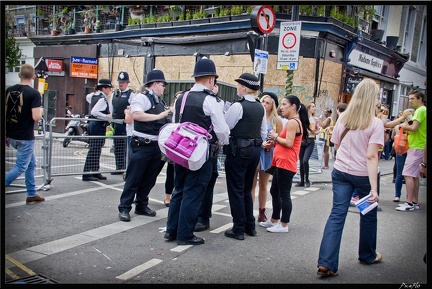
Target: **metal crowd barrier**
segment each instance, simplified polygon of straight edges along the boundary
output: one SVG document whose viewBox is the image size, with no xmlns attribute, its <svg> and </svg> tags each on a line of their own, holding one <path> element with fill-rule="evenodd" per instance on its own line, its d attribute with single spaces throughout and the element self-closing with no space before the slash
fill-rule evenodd
<svg viewBox="0 0 432 289">
<path fill-rule="evenodd" d="M 37 191 L 42 190 L 46 191 L 51 188 L 50 182 L 47 175 L 47 152 L 48 148 L 47 144 L 47 140 L 45 137 L 45 131 L 42 131 L 40 135 L 38 134 L 35 135 L 35 145 L 34 149 L 36 160 L 35 178 Z M 5 193 L 9 194 L 26 192 L 26 190 L 24 172 L 22 175 L 15 180 L 9 187 L 5 188 Z M 16 154 L 17 150 L 11 146 L 5 148 L 5 171 L 7 172 L 12 169 L 16 162 Z"/>
<path fill-rule="evenodd" d="M 124 139 L 126 156 L 125 161 L 128 166 L 128 153 L 127 136 L 96 136 L 80 135 L 66 136 L 66 133 L 54 133 L 52 129 L 55 122 L 61 120 L 71 121 L 72 120 L 87 121 L 87 118 L 75 118 L 55 117 L 50 121 L 48 138 L 49 142 L 49 147 L 47 165 L 47 176 L 49 180 L 56 176 L 65 176 L 91 174 L 95 172 L 90 172 L 84 173 L 83 171 L 88 149 L 88 141 L 94 139 L 102 139 L 105 141 L 100 158 L 100 173 L 125 172 L 125 169 L 121 170 L 116 170 L 116 167 L 114 151 L 114 139 Z M 106 121 L 119 123 L 123 123 L 123 120 L 111 119 L 91 119 L 91 121 Z M 65 147 L 63 145 L 64 138 L 70 138 L 71 140 L 70 144 Z"/>
</svg>

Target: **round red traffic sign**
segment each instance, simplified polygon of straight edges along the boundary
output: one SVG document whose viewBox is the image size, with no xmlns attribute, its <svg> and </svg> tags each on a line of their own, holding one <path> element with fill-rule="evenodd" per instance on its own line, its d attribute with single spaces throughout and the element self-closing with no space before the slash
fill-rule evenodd
<svg viewBox="0 0 432 289">
<path fill-rule="evenodd" d="M 255 6 L 251 13 L 251 25 L 254 31 L 261 34 L 267 34 L 271 32 L 274 28 L 276 23 L 276 18 L 275 13 L 271 6 L 267 5 L 263 5 L 265 6 Z"/>
<path fill-rule="evenodd" d="M 289 32 L 288 33 L 284 35 L 282 40 L 282 44 L 286 49 L 290 49 L 294 47 L 295 46 L 297 41 L 295 33 Z"/>
</svg>

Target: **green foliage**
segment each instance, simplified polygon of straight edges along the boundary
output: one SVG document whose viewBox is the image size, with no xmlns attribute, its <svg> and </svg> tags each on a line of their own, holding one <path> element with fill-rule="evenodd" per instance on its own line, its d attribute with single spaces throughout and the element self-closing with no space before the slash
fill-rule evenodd
<svg viewBox="0 0 432 289">
<path fill-rule="evenodd" d="M 180 21 L 185 20 L 185 16 L 183 12 L 182 11 L 179 15 L 178 21 L 179 20 Z"/>
<path fill-rule="evenodd" d="M 190 10 L 187 10 L 186 13 L 185 17 L 187 21 L 188 20 L 192 19 L 192 16 Z"/>
<path fill-rule="evenodd" d="M 10 24 L 8 21 L 5 21 L 6 42 L 5 45 L 6 65 L 6 67 L 11 68 L 15 67 L 19 60 L 21 56 L 21 51 L 13 36 L 9 36 Z"/>
</svg>

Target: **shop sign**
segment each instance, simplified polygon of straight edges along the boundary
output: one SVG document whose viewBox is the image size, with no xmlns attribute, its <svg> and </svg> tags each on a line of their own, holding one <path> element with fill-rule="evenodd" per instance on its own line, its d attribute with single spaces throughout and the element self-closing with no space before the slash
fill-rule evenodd
<svg viewBox="0 0 432 289">
<path fill-rule="evenodd" d="M 356 87 L 363 79 L 363 77 L 357 76 L 348 76 L 350 75 L 346 76 L 346 77 L 344 89 L 344 93 L 352 94 L 354 91 Z"/>
<path fill-rule="evenodd" d="M 70 70 L 70 77 L 97 79 L 98 73 L 98 62 L 97 58 L 91 58 L 72 56 L 70 60 L 71 65 Z"/>
<path fill-rule="evenodd" d="M 384 60 L 378 58 L 368 54 L 362 52 L 358 50 L 354 50 L 350 53 L 349 57 L 350 61 L 349 64 L 356 67 L 363 68 L 376 73 L 381 74 L 384 65 Z"/>
</svg>

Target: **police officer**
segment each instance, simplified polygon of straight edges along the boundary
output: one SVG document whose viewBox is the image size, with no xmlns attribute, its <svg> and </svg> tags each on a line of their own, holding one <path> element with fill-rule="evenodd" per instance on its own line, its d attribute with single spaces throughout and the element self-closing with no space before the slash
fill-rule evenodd
<svg viewBox="0 0 432 289">
<path fill-rule="evenodd" d="M 107 97 L 112 92 L 112 85 L 110 79 L 100 79 L 95 88 L 95 92 L 89 94 L 85 97 L 90 106 L 90 119 L 95 119 L 100 117 L 111 118 Z M 101 152 L 105 142 L 105 138 L 89 138 L 89 148 L 84 167 L 84 172 L 99 172 L 100 164 L 99 166 Z M 97 120 L 89 120 L 88 133 L 91 136 L 105 136 L 108 123 L 109 122 Z M 98 174 L 84 174 L 82 178 L 83 181 L 89 181 L 106 180 L 107 178 L 101 174 L 97 173 Z"/>
<path fill-rule="evenodd" d="M 229 129 L 224 119 L 223 110 L 224 104 L 223 100 L 218 97 L 212 91 L 215 81 L 218 77 L 215 65 L 213 61 L 207 58 L 202 58 L 195 63 L 193 78 L 195 78 L 195 83 L 191 89 L 178 97 L 174 105 L 175 109 L 173 115 L 174 122 L 179 122 L 179 116 L 181 104 L 183 99 L 187 93 L 184 109 L 180 122 L 192 122 L 206 129 L 211 133 L 212 137 L 210 141 L 210 154 L 209 158 L 199 170 L 192 171 L 174 163 L 175 176 L 174 181 L 174 190 L 172 194 L 168 212 L 168 216 L 166 232 L 164 238 L 170 241 L 177 240 L 177 245 L 196 245 L 203 244 L 205 240 L 194 235 L 194 231 L 204 194 L 212 175 L 212 169 L 217 159 L 217 154 L 218 146 L 227 143 L 229 134 Z"/>
<path fill-rule="evenodd" d="M 156 212 L 148 207 L 148 197 L 150 190 L 154 187 L 159 170 L 159 165 L 161 161 L 161 153 L 157 141 L 160 127 L 169 122 L 167 116 L 170 111 L 161 98 L 164 92 L 166 86 L 166 82 L 163 71 L 154 69 L 147 74 L 145 83 L 142 92 L 133 97 L 130 110 L 133 115 L 134 123 L 134 127 L 133 134 L 130 145 L 132 149 L 129 163 L 126 170 L 125 184 L 120 199 L 120 203 L 118 206 L 120 221 L 130 221 L 130 217 L 129 213 L 132 207 L 132 203 L 135 203 L 135 214 L 144 215 L 153 217 L 156 216 Z"/>
<path fill-rule="evenodd" d="M 225 231 L 225 236 L 239 240 L 244 240 L 244 233 L 250 236 L 255 236 L 257 233 L 255 229 L 255 219 L 253 213 L 253 205 L 251 193 L 255 172 L 260 159 L 260 153 L 262 142 L 267 138 L 267 126 L 265 109 L 257 98 L 257 93 L 260 87 L 258 78 L 252 74 L 248 73 L 242 73 L 239 78 L 235 80 L 238 84 L 237 91 L 240 100 L 232 104 L 226 113 L 225 118 L 230 130 L 229 146 L 223 147 L 226 155 L 225 164 L 226 181 L 231 212 L 233 219 L 233 227 Z"/>
<path fill-rule="evenodd" d="M 110 101 L 110 110 L 112 113 L 112 119 L 125 119 L 125 109 L 130 105 L 131 101 L 135 94 L 132 90 L 127 87 L 130 81 L 128 73 L 125 71 L 121 71 L 118 76 L 117 82 L 118 80 L 119 89 L 115 89 L 112 94 Z M 119 170 L 125 170 L 126 166 L 126 150 L 127 142 L 126 138 L 113 138 L 114 146 L 114 151 L 116 167 L 116 172 L 111 173 L 112 175 L 121 174 L 124 172 L 119 172 Z M 114 136 L 126 136 L 126 123 L 113 123 L 114 127 Z"/>
</svg>

